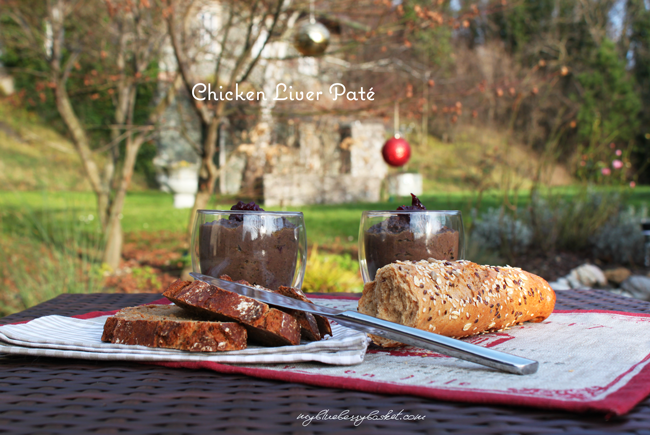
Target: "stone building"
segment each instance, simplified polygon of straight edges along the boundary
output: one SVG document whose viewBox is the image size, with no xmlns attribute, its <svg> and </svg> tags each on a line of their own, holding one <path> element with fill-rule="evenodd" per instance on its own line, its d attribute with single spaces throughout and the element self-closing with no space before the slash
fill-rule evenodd
<svg viewBox="0 0 650 435">
<path fill-rule="evenodd" d="M 374 202 L 379 201 L 381 184 L 387 173 L 387 167 L 381 156 L 381 148 L 385 140 L 385 128 L 381 122 L 369 120 L 341 120 L 327 115 L 311 119 L 303 120 L 275 121 L 271 127 L 276 133 L 272 135 L 272 143 L 264 148 L 263 196 L 265 206 L 292 206 L 306 204 L 337 203 L 361 201 Z M 162 131 L 158 142 L 159 152 L 154 162 L 159 169 L 158 180 L 163 190 L 171 191 L 178 182 L 175 178 L 191 173 L 195 180 L 199 159 L 190 142 L 199 140 L 196 129 L 181 136 L 176 127 L 183 122 L 188 127 L 194 124 L 192 110 L 179 110 L 174 104 L 165 115 L 165 124 L 167 128 Z M 222 171 L 217 188 L 219 193 L 235 195 L 240 192 L 247 163 L 259 140 L 265 133 L 258 130 L 264 127 L 259 124 L 245 135 L 248 140 L 237 143 L 238 135 L 224 134 L 218 161 Z"/>
<path fill-rule="evenodd" d="M 246 124 L 230 119 L 223 124 L 217 164 L 222 169 L 217 188 L 220 193 L 235 195 L 240 192 L 242 185 L 260 187 L 260 191 L 254 190 L 253 197 L 262 194 L 266 205 L 296 205 L 314 203 L 332 203 L 358 201 L 378 201 L 381 184 L 388 170 L 381 157 L 381 148 L 385 140 L 385 129 L 380 122 L 364 120 L 344 119 L 328 115 L 307 117 L 287 115 L 291 110 L 283 103 L 280 111 L 272 97 L 258 102 L 258 112 L 255 124 Z M 297 52 L 287 38 L 267 44 L 263 49 L 258 66 L 249 79 L 254 88 L 262 91 L 269 97 L 275 93 L 276 84 L 283 83 L 296 89 L 325 92 L 331 84 L 338 81 L 345 66 L 334 55 L 315 58 L 297 56 Z M 194 178 L 198 180 L 199 157 L 197 150 L 200 139 L 198 118 L 190 106 L 189 95 L 181 94 L 164 114 L 163 129 L 158 140 L 159 153 L 154 162 L 158 169 L 160 185 L 178 194 L 173 186 L 186 186 L 192 183 L 178 180 L 179 176 L 186 177 L 194 171 Z M 218 2 L 198 12 L 196 23 L 209 34 L 220 26 L 224 14 Z M 215 56 L 220 47 L 200 37 L 196 42 L 203 47 L 206 67 L 210 65 L 211 56 Z M 169 48 L 160 63 L 161 71 L 171 72 L 177 68 Z M 318 107 L 324 112 L 333 111 L 340 102 L 320 101 Z M 208 77 L 213 73 L 212 69 L 202 70 L 199 63 L 198 77 Z M 332 44 L 337 45 L 337 30 L 331 28 Z M 313 112 L 313 107 L 301 107 L 295 112 Z M 289 28 L 296 24 L 297 15 L 291 18 Z M 233 33 L 246 30 L 234 28 Z"/>
<path fill-rule="evenodd" d="M 385 139 L 385 131 L 382 123 L 366 121 L 340 122 L 332 118 L 321 118 L 316 121 L 301 122 L 298 127 L 299 139 L 294 146 L 273 146 L 268 159 L 269 169 L 263 177 L 264 199 L 266 206 L 290 206 L 320 203 L 336 203 L 360 201 L 375 202 L 379 201 L 381 183 L 387 172 L 387 167 L 381 157 L 381 148 Z"/>
</svg>

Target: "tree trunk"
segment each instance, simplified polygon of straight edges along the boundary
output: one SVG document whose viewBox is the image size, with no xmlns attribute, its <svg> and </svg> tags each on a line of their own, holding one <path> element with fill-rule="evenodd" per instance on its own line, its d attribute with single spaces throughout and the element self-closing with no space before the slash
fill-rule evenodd
<svg viewBox="0 0 650 435">
<path fill-rule="evenodd" d="M 212 193 L 211 191 L 198 191 L 195 199 L 195 203 L 191 212 L 189 222 L 188 230 L 189 240 L 191 240 L 194 222 L 196 215 L 197 211 L 203 209 L 207 209 Z"/>
<path fill-rule="evenodd" d="M 252 198 L 256 201 L 260 201 L 263 197 L 263 186 L 262 179 L 267 160 L 266 155 L 270 142 L 271 134 L 271 124 L 272 120 L 270 114 L 267 116 L 263 116 L 261 121 L 257 125 L 254 130 L 254 150 L 248 157 L 242 181 L 242 193 L 247 196 Z"/>
<path fill-rule="evenodd" d="M 187 240 L 192 243 L 194 222 L 198 210 L 207 209 L 208 205 L 216 184 L 220 171 L 214 163 L 214 159 L 217 149 L 216 145 L 219 137 L 220 131 L 219 127 L 220 123 L 220 117 L 215 116 L 208 125 L 202 123 L 203 139 L 203 147 L 204 153 L 202 157 L 199 172 L 198 190 L 195 196 L 195 201 L 190 213 L 187 231 Z M 181 279 L 187 280 L 192 279 L 188 274 L 193 270 L 191 265 L 184 268 L 181 275 Z"/>
<path fill-rule="evenodd" d="M 110 214 L 110 196 L 108 191 L 103 191 L 96 193 L 97 199 L 97 209 L 102 230 L 102 231 L 106 231 L 108 226 L 108 222 Z"/>
<path fill-rule="evenodd" d="M 262 179 L 266 162 L 266 156 L 262 149 L 258 145 L 253 153 L 248 156 L 246 165 L 242 179 L 242 186 L 241 190 L 242 194 L 258 202 L 263 198 L 263 188 Z"/>
<path fill-rule="evenodd" d="M 126 146 L 125 158 L 115 197 L 111 204 L 106 234 L 106 245 L 104 255 L 103 262 L 113 269 L 118 268 L 120 264 L 123 241 L 123 236 L 121 224 L 121 217 L 126 195 L 132 178 L 138 152 L 143 141 L 142 135 L 135 138 L 128 138 Z"/>
<path fill-rule="evenodd" d="M 110 186 L 102 181 L 99 168 L 94 160 L 87 135 L 70 102 L 65 87 L 65 83 L 58 81 L 55 91 L 57 108 L 60 115 L 67 127 L 81 160 L 94 193 L 97 199 L 98 217 L 106 238 L 106 244 L 102 260 L 112 267 L 118 267 L 120 258 L 122 242 L 122 234 L 120 222 L 111 222 L 111 211 L 112 207 L 110 199 Z"/>
<path fill-rule="evenodd" d="M 214 116 L 209 125 L 203 125 L 204 138 L 203 143 L 203 148 L 204 152 L 201 161 L 201 165 L 199 171 L 198 189 L 195 197 L 195 201 L 189 217 L 188 232 L 189 240 L 192 236 L 193 225 L 197 210 L 208 208 L 208 204 L 216 185 L 217 180 L 220 172 L 214 162 L 215 154 L 217 150 L 217 143 L 219 134 L 220 116 Z"/>
<path fill-rule="evenodd" d="M 72 138 L 75 147 L 80 157 L 93 191 L 99 196 L 102 190 L 100 171 L 93 159 L 92 152 L 89 145 L 89 141 L 85 131 L 71 105 L 65 88 L 65 84 L 59 79 L 56 84 L 55 93 L 57 109 L 59 114 L 63 120 Z"/>
<path fill-rule="evenodd" d="M 123 243 L 123 234 L 120 220 L 116 219 L 110 223 L 105 232 L 106 244 L 104 251 L 102 262 L 107 265 L 113 270 L 115 270 L 119 267 Z"/>
</svg>

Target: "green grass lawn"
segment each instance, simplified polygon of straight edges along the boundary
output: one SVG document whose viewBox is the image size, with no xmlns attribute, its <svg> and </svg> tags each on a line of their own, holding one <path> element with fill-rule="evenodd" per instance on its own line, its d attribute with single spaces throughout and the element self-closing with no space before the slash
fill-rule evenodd
<svg viewBox="0 0 650 435">
<path fill-rule="evenodd" d="M 32 192 L 0 191 L 0 277 L 6 285 L 0 291 L 0 315 L 17 311 L 48 299 L 62 292 L 79 292 L 102 291 L 105 270 L 97 260 L 100 235 L 93 194 L 82 192 Z M 303 288 L 307 291 L 360 291 L 362 287 L 355 255 L 361 214 L 365 210 L 392 210 L 403 204 L 409 204 L 411 198 L 401 198 L 386 202 L 331 205 L 312 205 L 292 208 L 304 212 L 309 243 L 312 247 Z M 190 243 L 182 243 L 189 219 L 189 210 L 173 209 L 173 195 L 149 191 L 130 193 L 127 198 L 122 220 L 127 242 L 142 240 L 141 247 L 145 249 L 165 249 L 183 255 Z M 477 195 L 472 192 L 441 192 L 421 196 L 428 209 L 460 209 L 464 215 L 466 229 L 470 226 L 472 208 L 477 205 Z M 636 207 L 650 207 L 650 185 L 626 191 L 626 203 Z M 483 194 L 479 211 L 500 206 L 504 194 L 494 191 Z M 578 187 L 561 187 L 546 194 L 550 198 L 576 198 L 582 193 Z M 230 209 L 233 199 L 216 198 L 211 207 L 215 209 Z M 524 204 L 530 192 L 520 192 L 518 196 L 510 195 L 510 202 Z M 491 263 L 486 259 L 470 258 L 474 260 Z"/>
<path fill-rule="evenodd" d="M 360 217 L 364 210 L 395 210 L 399 205 L 410 204 L 410 198 L 399 198 L 391 201 L 376 203 L 360 203 L 333 205 L 310 205 L 281 209 L 300 211 L 304 213 L 309 242 L 322 246 L 337 245 L 346 249 L 357 244 Z M 93 194 L 81 192 L 0 192 L 0 216 L 5 215 L 9 212 L 43 214 L 53 219 L 57 216 L 67 219 L 73 219 L 78 225 L 86 227 L 90 231 L 96 231 L 98 224 L 95 207 L 95 198 Z M 189 210 L 173 208 L 173 195 L 160 192 L 147 191 L 128 194 L 123 214 L 123 229 L 127 233 L 167 231 L 176 232 L 184 232 L 190 219 Z M 426 207 L 433 210 L 462 210 L 466 227 L 471 223 L 470 211 L 477 201 L 477 194 L 470 192 L 441 192 L 437 194 L 424 194 L 421 198 Z M 650 206 L 650 185 L 627 190 L 626 203 L 637 207 Z M 498 206 L 502 203 L 503 194 L 494 190 L 484 194 L 480 204 L 480 210 Z M 559 187 L 553 189 L 553 194 L 569 199 L 578 192 L 578 187 Z M 211 206 L 215 209 L 230 209 L 232 202 L 223 202 L 218 196 Z M 520 192 L 516 199 L 511 195 L 511 201 L 521 203 L 527 199 L 529 192 Z M 11 228 L 4 224 L 4 230 L 10 232 Z M 282 210 L 278 207 L 271 207 L 267 210 Z"/>
<path fill-rule="evenodd" d="M 380 203 L 362 203 L 331 205 L 312 205 L 290 208 L 271 207 L 267 210 L 292 210 L 304 212 L 309 243 L 324 247 L 331 247 L 337 250 L 350 250 L 356 246 L 361 215 L 364 210 L 395 210 L 399 205 L 410 204 L 410 198 L 399 198 Z M 28 214 L 38 216 L 42 215 L 49 220 L 64 219 L 73 221 L 90 232 L 96 232 L 98 228 L 94 194 L 79 192 L 0 192 L 0 215 Z M 172 195 L 159 192 L 137 192 L 128 194 L 123 213 L 122 225 L 125 233 L 168 231 L 181 233 L 185 231 L 190 218 L 188 209 L 174 209 Z M 467 225 L 470 219 L 469 212 L 477 197 L 470 192 L 454 192 L 435 195 L 423 195 L 421 199 L 428 209 L 446 210 L 457 209 L 462 210 Z M 495 192 L 486 195 L 481 203 L 481 209 L 500 204 L 501 196 Z M 211 207 L 215 209 L 229 209 L 233 204 L 217 197 Z M 5 232 L 12 231 L 10 226 L 4 225 Z"/>
</svg>

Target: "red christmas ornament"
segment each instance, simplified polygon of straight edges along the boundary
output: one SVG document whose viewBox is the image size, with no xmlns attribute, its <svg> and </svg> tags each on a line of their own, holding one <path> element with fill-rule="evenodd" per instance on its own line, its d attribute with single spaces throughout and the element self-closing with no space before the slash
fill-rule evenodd
<svg viewBox="0 0 650 435">
<path fill-rule="evenodd" d="M 398 167 L 402 166 L 408 162 L 410 158 L 411 152 L 410 146 L 407 141 L 399 137 L 393 137 L 386 141 L 382 149 L 382 155 L 386 163 L 391 166 Z"/>
</svg>

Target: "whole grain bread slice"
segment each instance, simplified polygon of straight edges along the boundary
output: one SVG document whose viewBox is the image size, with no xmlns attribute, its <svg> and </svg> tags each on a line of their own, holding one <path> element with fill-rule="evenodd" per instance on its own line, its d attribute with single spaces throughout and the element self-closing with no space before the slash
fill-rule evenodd
<svg viewBox="0 0 650 435">
<path fill-rule="evenodd" d="M 301 334 L 301 338 L 306 341 L 317 341 L 321 340 L 327 331 L 324 327 L 321 332 L 320 322 L 318 318 L 322 318 L 326 323 L 328 329 L 330 324 L 323 316 L 316 316 L 310 313 L 283 307 L 276 308 L 295 317 L 300 327 Z M 273 292 L 295 299 L 311 303 L 311 301 L 305 297 L 301 290 L 289 287 L 281 286 L 279 290 L 273 290 L 259 286 L 254 286 L 266 291 Z M 219 279 L 229 281 L 233 281 L 231 277 L 227 275 L 221 275 Z M 250 286 L 251 284 L 244 280 L 239 280 L 235 282 Z M 329 335 L 331 336 L 331 329 L 329 329 Z"/>
<path fill-rule="evenodd" d="M 136 345 L 158 348 L 169 348 L 195 352 L 213 352 L 245 349 L 247 344 L 247 330 L 236 322 L 218 322 L 197 320 L 180 307 L 165 305 L 145 305 L 143 306 L 125 308 L 117 312 L 114 316 L 107 319 L 102 336 L 102 341 L 119 344 Z"/>
<path fill-rule="evenodd" d="M 306 320 L 304 321 L 309 325 L 303 329 L 303 335 L 312 336 L 312 340 L 317 341 L 324 337 L 326 334 L 332 336 L 332 331 L 328 319 L 323 316 L 297 311 L 305 316 Z M 312 303 L 300 289 L 291 287 L 282 286 L 276 291 L 281 295 L 305 302 Z"/>
<path fill-rule="evenodd" d="M 291 315 L 250 298 L 227 291 L 200 281 L 189 282 L 180 280 L 173 283 L 163 294 L 168 299 L 194 315 L 221 321 L 239 322 L 246 328 L 249 338 L 259 344 L 266 346 L 279 346 L 300 344 L 300 327 L 295 317 Z"/>
</svg>

